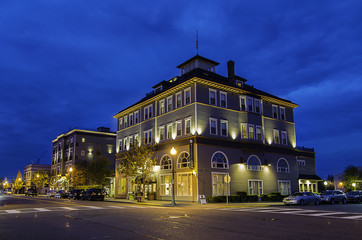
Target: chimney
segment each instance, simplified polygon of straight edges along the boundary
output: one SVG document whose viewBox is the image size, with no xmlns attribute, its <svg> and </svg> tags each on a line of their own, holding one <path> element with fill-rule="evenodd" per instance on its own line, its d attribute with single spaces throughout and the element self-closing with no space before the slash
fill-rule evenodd
<svg viewBox="0 0 362 240">
<path fill-rule="evenodd" d="M 230 83 L 235 83 L 235 72 L 234 65 L 235 65 L 234 61 L 231 60 L 227 62 L 228 70 L 228 78 Z"/>
</svg>

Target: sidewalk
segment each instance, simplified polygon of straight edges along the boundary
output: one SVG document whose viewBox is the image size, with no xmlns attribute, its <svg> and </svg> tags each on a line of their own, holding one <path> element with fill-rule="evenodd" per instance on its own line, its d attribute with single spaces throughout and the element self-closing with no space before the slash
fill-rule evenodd
<svg viewBox="0 0 362 240">
<path fill-rule="evenodd" d="M 171 201 L 150 200 L 146 200 L 142 202 L 137 202 L 136 200 L 118 199 L 114 198 L 106 197 L 104 201 L 109 202 L 115 202 L 131 204 L 140 205 L 166 207 L 195 207 L 216 208 L 231 208 L 252 207 L 264 207 L 279 206 L 283 206 L 283 202 L 261 202 L 239 203 L 228 203 L 230 204 L 222 203 L 212 203 L 202 204 L 195 202 L 176 201 L 176 205 L 174 206 L 171 205 Z"/>
</svg>

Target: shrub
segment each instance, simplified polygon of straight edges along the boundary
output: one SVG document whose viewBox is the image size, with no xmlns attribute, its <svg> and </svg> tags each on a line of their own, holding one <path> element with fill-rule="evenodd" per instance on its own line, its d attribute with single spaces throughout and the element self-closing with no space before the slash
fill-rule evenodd
<svg viewBox="0 0 362 240">
<path fill-rule="evenodd" d="M 245 192 L 240 191 L 236 193 L 238 194 L 237 195 L 241 196 L 240 197 L 240 202 L 247 202 L 248 201 L 247 197 L 247 193 Z"/>
<path fill-rule="evenodd" d="M 240 196 L 238 195 L 231 195 L 229 199 L 230 199 L 230 202 L 240 202 Z"/>
<path fill-rule="evenodd" d="M 258 200 L 258 195 L 247 195 L 247 202 L 257 202 Z"/>
</svg>

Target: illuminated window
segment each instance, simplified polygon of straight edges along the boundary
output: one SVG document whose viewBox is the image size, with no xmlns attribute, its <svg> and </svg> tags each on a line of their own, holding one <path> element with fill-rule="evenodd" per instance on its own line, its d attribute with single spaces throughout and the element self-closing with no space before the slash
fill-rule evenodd
<svg viewBox="0 0 362 240">
<path fill-rule="evenodd" d="M 85 142 L 85 138 L 82 138 L 82 142 L 84 143 Z M 61 145 L 58 146 L 61 147 Z"/>
<path fill-rule="evenodd" d="M 210 130 L 210 134 L 215 135 L 217 135 L 217 119 L 211 118 L 209 118 Z"/>
<path fill-rule="evenodd" d="M 192 196 L 192 173 L 184 173 L 182 174 L 178 174 L 177 177 L 177 195 L 180 196 Z"/>
<path fill-rule="evenodd" d="M 219 95 L 220 101 L 220 107 L 222 107 L 226 108 L 227 106 L 227 93 L 225 92 L 220 92 L 220 97 Z"/>
<path fill-rule="evenodd" d="M 167 99 L 167 112 L 174 110 L 173 109 L 173 101 L 172 96 L 169 96 Z"/>
<path fill-rule="evenodd" d="M 290 172 L 289 167 L 289 165 L 286 159 L 282 158 L 278 160 L 277 165 L 277 172 L 288 173 Z"/>
<path fill-rule="evenodd" d="M 216 105 L 216 93 L 217 91 L 213 89 L 209 89 L 209 104 L 214 105 Z"/>
<path fill-rule="evenodd" d="M 220 132 L 221 136 L 228 136 L 228 121 L 224 120 L 220 120 Z"/>
<path fill-rule="evenodd" d="M 213 168 L 217 168 L 228 169 L 228 162 L 227 158 L 224 153 L 220 152 L 215 152 L 212 157 L 211 162 L 211 167 Z"/>
<path fill-rule="evenodd" d="M 279 130 L 273 129 L 273 135 L 274 143 L 276 144 L 280 144 Z"/>
<path fill-rule="evenodd" d="M 172 161 L 170 157 L 171 156 L 165 155 L 161 158 L 160 165 L 160 169 L 163 170 L 171 170 L 172 168 Z"/>
<path fill-rule="evenodd" d="M 247 97 L 247 104 L 248 110 L 249 112 L 253 112 L 253 98 Z"/>
<path fill-rule="evenodd" d="M 191 132 L 191 118 L 187 118 L 186 120 L 185 118 L 185 134 L 190 134 Z"/>
<path fill-rule="evenodd" d="M 262 127 L 260 126 L 256 126 L 256 140 L 261 141 L 262 141 Z"/>
<path fill-rule="evenodd" d="M 123 127 L 123 118 L 119 118 L 119 129 L 120 131 Z"/>
<path fill-rule="evenodd" d="M 165 127 L 164 126 L 160 126 L 159 129 L 159 137 L 160 141 L 164 140 L 165 138 Z"/>
<path fill-rule="evenodd" d="M 285 131 L 281 131 L 281 137 L 282 143 L 283 145 L 287 145 L 287 132 Z"/>
<path fill-rule="evenodd" d="M 152 141 L 152 130 L 148 130 L 144 132 L 144 143 L 146 144 L 150 144 Z"/>
<path fill-rule="evenodd" d="M 172 137 L 172 124 L 168 124 L 167 127 L 167 139 L 171 139 Z"/>
<path fill-rule="evenodd" d="M 187 152 L 183 152 L 179 155 L 177 163 L 177 168 L 181 169 L 184 168 L 188 168 L 189 166 L 190 161 L 189 154 Z"/>
<path fill-rule="evenodd" d="M 176 130 L 177 136 L 181 136 L 182 134 L 182 121 L 177 121 L 176 124 L 176 128 L 177 132 Z"/>
<path fill-rule="evenodd" d="M 241 136 L 243 139 L 247 139 L 248 138 L 247 131 L 247 124 L 245 123 L 241 123 Z"/>
<path fill-rule="evenodd" d="M 250 125 L 252 124 L 248 125 L 249 133 L 249 139 L 255 139 L 254 132 L 254 125 Z"/>
<path fill-rule="evenodd" d="M 256 99 L 254 99 L 255 111 L 257 113 L 261 113 L 261 104 L 260 100 Z"/>
<path fill-rule="evenodd" d="M 163 196 L 167 196 L 171 195 L 171 186 L 172 188 L 171 179 L 171 175 L 161 175 L 160 178 L 160 195 Z"/>
<path fill-rule="evenodd" d="M 184 90 L 185 98 L 185 105 L 191 103 L 191 88 L 186 89 Z"/>
<path fill-rule="evenodd" d="M 134 113 L 134 117 L 135 119 L 134 120 L 135 124 L 139 123 L 139 111 L 137 111 Z"/>
<path fill-rule="evenodd" d="M 249 191 L 249 195 L 259 195 L 263 194 L 263 181 L 261 180 L 248 180 Z"/>
<path fill-rule="evenodd" d="M 248 170 L 255 171 L 261 171 L 261 163 L 258 157 L 254 155 L 253 155 L 248 158 L 247 163 Z"/>
<path fill-rule="evenodd" d="M 273 118 L 278 119 L 278 106 L 274 105 L 272 105 L 272 114 Z"/>
<path fill-rule="evenodd" d="M 159 114 L 164 114 L 165 112 L 165 100 L 163 99 L 164 100 L 160 100 L 159 103 Z"/>
<path fill-rule="evenodd" d="M 179 93 L 176 93 L 176 108 L 178 108 L 182 106 L 182 97 L 181 92 L 177 92 Z"/>
<path fill-rule="evenodd" d="M 286 120 L 285 109 L 285 107 L 281 107 L 279 108 L 280 110 L 280 119 L 282 120 Z"/>
<path fill-rule="evenodd" d="M 215 196 L 226 196 L 228 193 L 228 183 L 224 180 L 226 180 L 225 177 L 229 174 L 225 173 L 212 173 L 212 184 L 213 190 L 212 195 Z"/>
<path fill-rule="evenodd" d="M 133 113 L 131 114 L 129 114 L 129 125 L 132 126 L 133 124 Z"/>
<path fill-rule="evenodd" d="M 128 126 L 128 116 L 125 116 L 124 119 L 124 128 L 127 128 Z"/>
<path fill-rule="evenodd" d="M 240 96 L 240 110 L 242 111 L 246 111 L 246 100 L 245 96 Z"/>
</svg>

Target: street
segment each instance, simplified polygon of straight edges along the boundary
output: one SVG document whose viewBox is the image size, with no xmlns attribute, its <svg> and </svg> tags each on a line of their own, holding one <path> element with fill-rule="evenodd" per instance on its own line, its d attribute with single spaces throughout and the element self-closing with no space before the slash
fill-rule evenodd
<svg viewBox="0 0 362 240">
<path fill-rule="evenodd" d="M 152 206 L 106 201 L 102 202 L 78 201 L 62 199 L 5 195 L 0 195 L 0 239 L 118 239 L 360 239 L 362 232 L 362 204 L 333 205 L 284 206 L 254 207 L 231 206 L 210 204 L 204 205 L 178 205 L 174 207 L 164 206 Z"/>
</svg>

